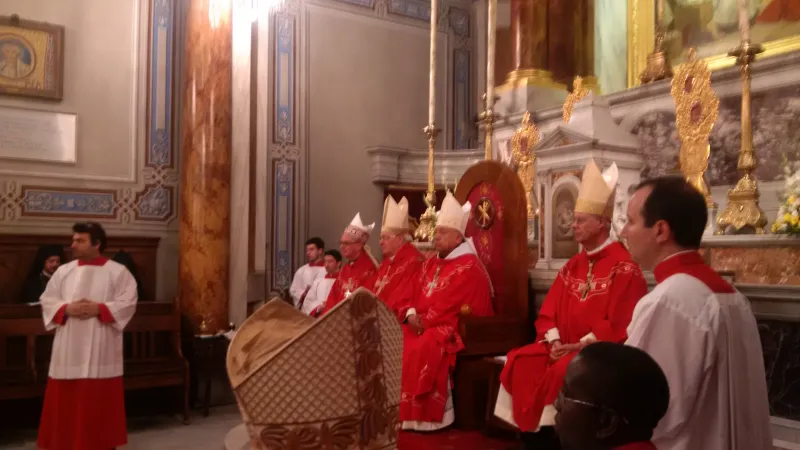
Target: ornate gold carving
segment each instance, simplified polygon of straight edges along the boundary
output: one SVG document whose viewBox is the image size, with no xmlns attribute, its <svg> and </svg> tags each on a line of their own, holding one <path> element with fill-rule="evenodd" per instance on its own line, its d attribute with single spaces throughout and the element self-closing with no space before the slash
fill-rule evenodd
<svg viewBox="0 0 800 450">
<path fill-rule="evenodd" d="M 436 216 L 435 205 L 436 201 L 434 181 L 434 153 L 436 138 L 440 130 L 435 128 L 435 124 L 431 123 L 423 129 L 428 139 L 429 158 L 428 159 L 428 188 L 423 198 L 427 207 L 425 212 L 420 217 L 419 223 L 414 232 L 414 236 L 415 240 L 422 242 L 432 241 L 436 225 Z"/>
<path fill-rule="evenodd" d="M 535 210 L 531 200 L 535 177 L 535 154 L 533 149 L 539 143 L 539 134 L 537 129 L 531 120 L 530 113 L 526 111 L 523 117 L 521 127 L 516 130 L 511 141 L 512 156 L 514 161 L 517 166 L 517 173 L 522 183 L 526 193 L 527 201 L 527 214 L 530 219 L 535 218 L 538 214 L 538 210 Z M 576 77 L 576 84 L 579 77 Z"/>
<path fill-rule="evenodd" d="M 704 61 L 695 59 L 694 51 L 692 50 L 686 63 L 680 66 L 672 81 L 671 94 L 674 99 L 676 107 L 676 124 L 681 143 L 679 158 L 679 168 L 687 180 L 691 184 L 703 194 L 709 208 L 716 207 L 711 199 L 709 190 L 704 178 L 710 153 L 709 136 L 717 119 L 719 110 L 719 100 L 711 87 L 711 72 Z"/>
<path fill-rule="evenodd" d="M 573 82 L 573 91 L 568 95 L 562 108 L 562 117 L 564 122 L 568 123 L 571 117 L 574 105 L 584 98 L 590 91 L 590 89 L 584 86 L 583 79 L 581 76 L 576 76 Z"/>
<path fill-rule="evenodd" d="M 653 52 L 647 56 L 647 64 L 645 68 L 639 76 L 641 82 L 645 84 L 663 79 L 670 78 L 673 74 L 667 53 L 664 46 L 664 42 L 666 35 L 666 30 L 663 19 L 664 13 L 664 0 L 657 0 L 656 28 Z"/>
<path fill-rule="evenodd" d="M 756 161 L 753 148 L 752 125 L 751 117 L 750 64 L 758 53 L 763 52 L 763 48 L 759 45 L 745 41 L 728 54 L 737 58 L 737 64 L 741 65 L 742 83 L 742 102 L 741 119 L 742 123 L 741 140 L 741 148 L 738 161 L 738 169 L 744 173 L 736 186 L 728 191 L 728 202 L 724 211 L 717 219 L 717 228 L 714 234 L 723 234 L 729 231 L 739 232 L 744 229 L 748 229 L 758 234 L 764 234 L 767 220 L 759 205 L 759 193 L 756 179 L 753 174 L 756 167 Z"/>
<path fill-rule="evenodd" d="M 496 216 L 496 210 L 494 205 L 490 198 L 484 197 L 478 201 L 473 210 L 473 219 L 478 227 L 484 230 L 489 229 L 492 225 Z"/>
</svg>

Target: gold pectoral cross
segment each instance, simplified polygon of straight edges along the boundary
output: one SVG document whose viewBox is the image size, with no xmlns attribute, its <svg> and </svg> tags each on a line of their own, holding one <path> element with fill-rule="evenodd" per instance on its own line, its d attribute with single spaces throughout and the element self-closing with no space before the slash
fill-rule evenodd
<svg viewBox="0 0 800 450">
<path fill-rule="evenodd" d="M 582 292 L 581 297 L 581 301 L 585 301 L 590 291 L 595 288 L 596 284 L 593 280 L 593 272 L 592 274 L 593 269 L 594 261 L 589 261 L 589 268 L 586 282 L 580 284 L 580 288 Z"/>
<path fill-rule="evenodd" d="M 377 290 L 376 294 L 380 294 L 382 290 L 388 282 L 388 276 L 383 276 L 380 281 L 377 282 L 376 287 L 377 285 Z"/>
<path fill-rule="evenodd" d="M 352 278 L 349 278 L 347 283 L 347 287 L 344 298 L 345 299 L 349 297 L 351 295 L 353 286 L 353 282 Z"/>
<path fill-rule="evenodd" d="M 427 286 L 428 290 L 426 295 L 429 296 L 431 295 L 433 291 L 437 284 L 438 279 L 441 266 L 436 269 L 433 280 L 427 284 Z"/>
</svg>

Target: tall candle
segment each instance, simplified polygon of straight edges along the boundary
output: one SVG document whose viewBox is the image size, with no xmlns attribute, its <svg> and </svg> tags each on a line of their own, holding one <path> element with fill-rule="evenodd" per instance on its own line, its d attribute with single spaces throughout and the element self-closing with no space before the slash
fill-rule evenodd
<svg viewBox="0 0 800 450">
<path fill-rule="evenodd" d="M 438 0 L 431 0 L 431 20 L 430 43 L 430 56 L 429 79 L 429 117 L 428 124 L 433 125 L 435 122 L 435 95 L 436 73 L 436 44 L 438 15 Z"/>
<path fill-rule="evenodd" d="M 749 0 L 738 0 L 739 24 L 739 29 L 742 41 L 750 41 L 750 28 L 749 5 Z"/>
<path fill-rule="evenodd" d="M 660 31 L 664 25 L 663 20 L 664 22 L 664 0 L 657 0 L 657 27 L 660 28 L 656 31 Z"/>
<path fill-rule="evenodd" d="M 497 0 L 488 0 L 487 52 L 487 71 L 486 75 L 487 85 L 486 91 L 487 95 L 486 104 L 487 109 L 492 109 L 494 102 L 495 74 L 495 52 L 496 30 L 496 10 Z"/>
</svg>

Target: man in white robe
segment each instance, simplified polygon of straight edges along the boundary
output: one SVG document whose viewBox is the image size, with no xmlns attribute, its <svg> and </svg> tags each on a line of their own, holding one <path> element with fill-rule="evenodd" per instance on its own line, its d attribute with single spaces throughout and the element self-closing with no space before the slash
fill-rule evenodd
<svg viewBox="0 0 800 450">
<path fill-rule="evenodd" d="M 137 300 L 137 284 L 130 272 L 123 266 L 102 256 L 107 240 L 105 232 L 98 223 L 80 223 L 73 226 L 72 254 L 75 260 L 59 267 L 52 277 L 40 299 L 45 327 L 49 330 L 56 329 L 37 444 L 41 450 L 107 450 L 127 443 L 124 403 L 123 374 L 123 330 L 134 314 Z"/>
<path fill-rule="evenodd" d="M 305 247 L 306 255 L 308 263 L 300 267 L 296 272 L 289 290 L 293 303 L 296 308 L 300 309 L 301 302 L 309 290 L 314 280 L 324 277 L 326 272 L 323 259 L 325 243 L 320 237 L 313 237 L 306 242 Z"/>
<path fill-rule="evenodd" d="M 326 275 L 322 278 L 315 279 L 301 305 L 301 311 L 307 314 L 315 317 L 319 315 L 324 307 L 325 302 L 336 279 L 338 277 L 341 266 L 342 256 L 338 250 L 332 249 L 327 251 L 323 259 Z"/>
<path fill-rule="evenodd" d="M 630 200 L 622 237 L 626 239 L 633 259 L 645 269 L 653 271 L 658 284 L 652 292 L 641 299 L 634 310 L 626 344 L 642 349 L 652 356 L 664 370 L 670 386 L 669 410 L 654 432 L 653 442 L 659 450 L 695 450 L 699 449 L 760 450 L 772 449 L 764 360 L 756 322 L 747 298 L 737 291 L 706 264 L 698 251 L 707 220 L 707 207 L 702 195 L 681 177 L 662 177 L 642 183 Z"/>
</svg>

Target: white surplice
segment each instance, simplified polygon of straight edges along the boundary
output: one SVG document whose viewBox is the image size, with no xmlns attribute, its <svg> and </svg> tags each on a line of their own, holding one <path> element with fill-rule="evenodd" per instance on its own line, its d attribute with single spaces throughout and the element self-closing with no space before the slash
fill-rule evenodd
<svg viewBox="0 0 800 450">
<path fill-rule="evenodd" d="M 675 270 L 637 303 L 629 329 L 627 344 L 644 350 L 659 363 L 669 381 L 670 403 L 667 414 L 659 423 L 652 440 L 659 450 L 765 450 L 772 449 L 764 360 L 756 321 L 747 298 L 733 288 L 712 290 L 722 284 L 696 262 L 696 277 L 692 269 Z M 701 258 L 688 252 L 670 258 Z"/>
<path fill-rule="evenodd" d="M 324 277 L 326 273 L 324 266 L 320 265 L 311 266 L 310 264 L 305 264 L 298 269 L 295 274 L 290 287 L 289 292 L 295 307 L 298 308 L 300 299 L 305 291 L 309 288 L 316 279 Z"/>
<path fill-rule="evenodd" d="M 77 260 L 59 267 L 52 277 L 40 299 L 45 327 L 49 330 L 56 329 L 50 365 L 49 376 L 54 379 L 85 379 L 118 377 L 123 375 L 123 330 L 135 312 L 137 300 L 137 284 L 130 272 L 121 264 L 108 260 L 102 265 L 85 264 L 81 266 Z M 62 326 L 53 321 L 61 307 L 84 298 L 105 304 L 115 321 L 106 325 L 96 318 L 84 320 L 69 318 Z"/>
<path fill-rule="evenodd" d="M 335 277 L 332 278 L 324 277 L 315 279 L 310 288 L 303 302 L 301 309 L 302 313 L 309 314 L 320 306 L 324 304 L 336 279 Z"/>
</svg>

